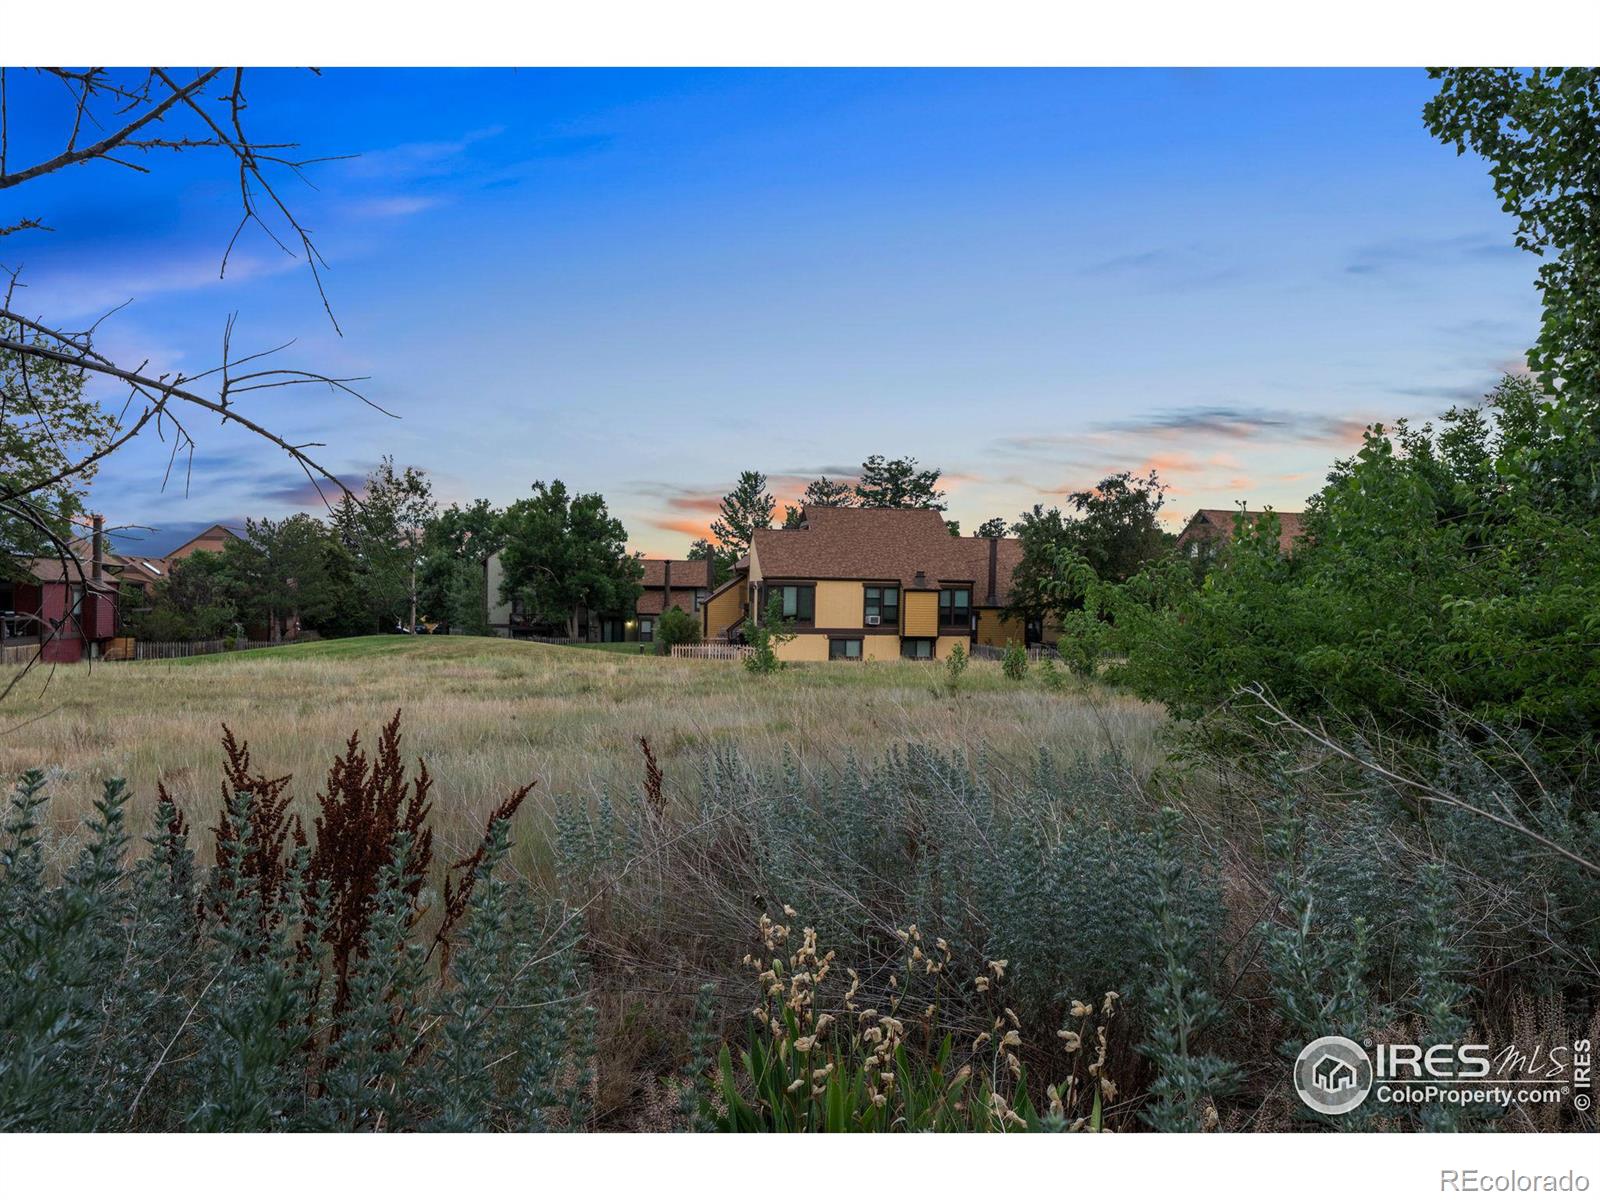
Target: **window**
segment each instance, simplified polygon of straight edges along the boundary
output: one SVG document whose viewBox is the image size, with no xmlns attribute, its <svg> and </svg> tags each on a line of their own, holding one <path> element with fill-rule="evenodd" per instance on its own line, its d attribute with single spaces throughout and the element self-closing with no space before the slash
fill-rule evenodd
<svg viewBox="0 0 1600 1200">
<path fill-rule="evenodd" d="M 934 658 L 935 638 L 904 638 L 902 642 L 902 658 L 928 660 Z"/>
<path fill-rule="evenodd" d="M 781 614 L 784 619 L 791 619 L 801 622 L 814 622 L 814 607 L 815 587 L 811 585 L 781 585 L 770 588 L 769 595 L 781 596 L 782 609 Z"/>
<path fill-rule="evenodd" d="M 970 588 L 947 588 L 940 591 L 940 626 L 967 626 L 970 621 Z"/>
<path fill-rule="evenodd" d="M 648 642 L 653 641 L 654 618 L 640 618 L 638 622 L 638 633 L 639 641 L 644 642 Z"/>
<path fill-rule="evenodd" d="M 900 591 L 899 587 L 869 586 L 864 589 L 865 603 L 864 609 L 866 620 L 865 624 L 875 624 L 896 628 L 899 623 L 899 601 Z M 877 622 L 870 621 L 874 617 L 880 618 Z"/>
<path fill-rule="evenodd" d="M 829 643 L 829 660 L 839 659 L 846 660 L 860 660 L 862 656 L 862 644 L 860 638 L 830 638 Z"/>
</svg>

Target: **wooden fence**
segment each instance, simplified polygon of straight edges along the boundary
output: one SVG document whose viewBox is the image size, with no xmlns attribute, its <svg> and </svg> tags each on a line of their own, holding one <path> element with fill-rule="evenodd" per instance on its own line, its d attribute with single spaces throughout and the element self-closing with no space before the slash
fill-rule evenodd
<svg viewBox="0 0 1600 1200">
<path fill-rule="evenodd" d="M 678 644 L 671 647 L 670 656 L 674 658 L 708 660 L 742 660 L 754 653 L 750 647 L 731 643 L 711 641 L 691 644 Z"/>
</svg>

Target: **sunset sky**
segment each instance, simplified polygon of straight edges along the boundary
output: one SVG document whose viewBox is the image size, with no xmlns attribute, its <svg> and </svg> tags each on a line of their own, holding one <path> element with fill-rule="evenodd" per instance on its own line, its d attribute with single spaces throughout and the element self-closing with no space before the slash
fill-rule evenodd
<svg viewBox="0 0 1600 1200">
<path fill-rule="evenodd" d="M 237 177 L 219 155 L 143 160 L 148 176 L 105 164 L 72 169 L 10 191 L 2 218 L 39 215 L 53 229 L 0 242 L 0 264 L 23 268 L 22 309 L 78 326 L 131 299 L 100 327 L 99 346 L 123 362 L 196 374 L 216 364 L 226 315 L 237 311 L 236 353 L 296 340 L 279 363 L 371 378 L 366 393 L 399 420 L 321 391 L 258 393 L 250 413 L 297 441 L 325 441 L 324 461 L 354 483 L 382 453 L 431 471 L 441 499 L 513 501 L 537 478 L 604 493 L 639 551 L 682 553 L 742 467 L 767 472 L 782 504 L 818 473 L 847 477 L 867 454 L 908 455 L 944 470 L 950 513 L 965 526 L 1052 502 L 1114 470 L 1157 468 L 1170 486 L 1168 517 L 1246 501 L 1297 509 L 1370 420 L 1429 415 L 1479 396 L 1520 359 L 1536 328 L 1535 259 L 1515 250 L 1483 163 L 1432 141 L 1419 114 L 1433 87 L 1423 71 L 412 71 L 252 72 L 250 117 L 260 140 L 299 140 L 305 155 L 353 154 L 283 180 L 283 196 L 315 234 L 342 337 L 333 333 L 306 268 L 254 230 L 243 236 L 225 281 L 216 268 L 238 217 Z M 316 501 L 283 457 L 243 433 L 195 420 L 198 448 L 186 497 L 182 469 L 161 489 L 168 446 L 148 437 L 102 472 L 93 499 L 111 523 L 156 526 L 139 545 L 160 554 L 212 521 L 286 515 Z M 69 111 L 43 81 L 11 82 L 12 162 L 56 144 Z"/>
</svg>

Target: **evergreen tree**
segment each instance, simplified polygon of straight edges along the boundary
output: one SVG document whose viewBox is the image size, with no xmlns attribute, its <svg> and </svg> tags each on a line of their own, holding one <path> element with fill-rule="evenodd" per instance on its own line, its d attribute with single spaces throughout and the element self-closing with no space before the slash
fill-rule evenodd
<svg viewBox="0 0 1600 1200">
<path fill-rule="evenodd" d="M 766 491 L 767 477 L 754 469 L 741 472 L 735 487 L 722 499 L 718 519 L 711 524 L 710 530 L 720 552 L 730 561 L 735 561 L 747 554 L 755 531 L 771 528 L 775 504 L 774 496 Z"/>
<path fill-rule="evenodd" d="M 862 508 L 929 508 L 942 511 L 944 495 L 937 487 L 941 472 L 937 468 L 919 471 L 916 458 L 887 460 L 881 455 L 872 455 L 863 464 L 860 479 L 855 489 L 856 500 Z"/>
</svg>

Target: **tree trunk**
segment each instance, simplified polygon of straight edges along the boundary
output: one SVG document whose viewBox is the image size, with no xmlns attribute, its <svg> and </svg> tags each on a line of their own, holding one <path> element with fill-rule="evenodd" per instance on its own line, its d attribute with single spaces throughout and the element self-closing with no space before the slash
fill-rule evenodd
<svg viewBox="0 0 1600 1200">
<path fill-rule="evenodd" d="M 417 627 L 416 594 L 416 574 L 415 555 L 414 550 L 411 556 L 411 563 L 409 597 L 409 609 L 410 617 L 408 632 L 414 633 Z"/>
<path fill-rule="evenodd" d="M 569 614 L 567 621 L 567 635 L 569 639 L 576 640 L 577 636 L 578 622 L 578 609 L 574 608 Z"/>
</svg>

